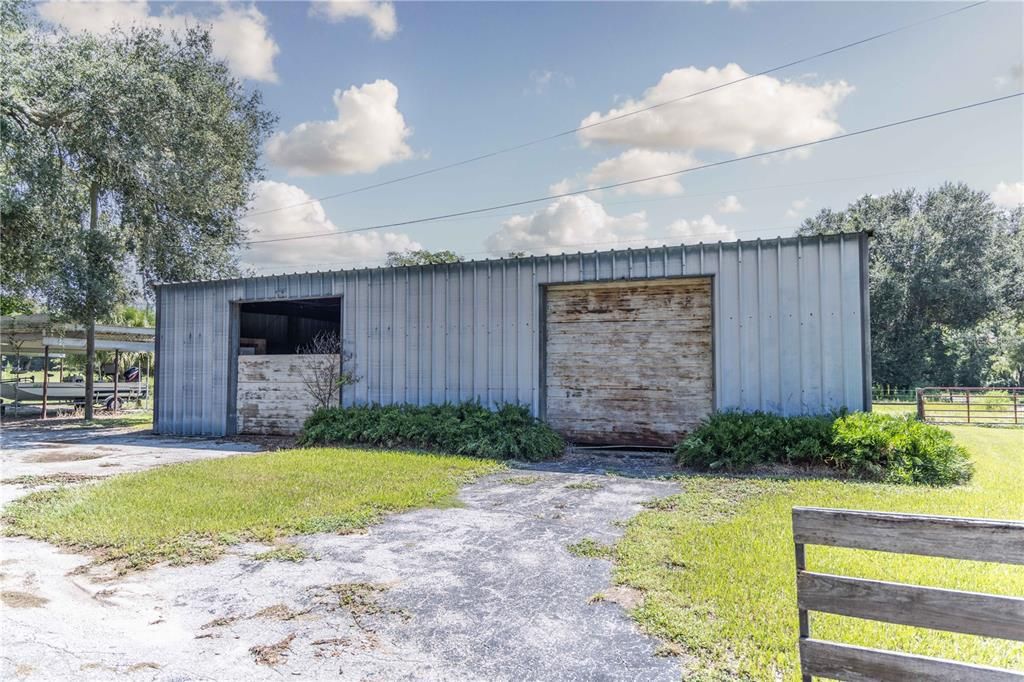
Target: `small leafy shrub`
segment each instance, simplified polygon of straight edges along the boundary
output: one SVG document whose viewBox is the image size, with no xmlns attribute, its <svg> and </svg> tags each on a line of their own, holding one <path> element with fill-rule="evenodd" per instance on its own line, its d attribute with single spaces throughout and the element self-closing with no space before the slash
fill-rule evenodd
<svg viewBox="0 0 1024 682">
<path fill-rule="evenodd" d="M 700 469 L 743 471 L 761 465 L 780 463 L 828 465 L 857 477 L 890 483 L 944 485 L 963 483 L 970 479 L 973 470 L 966 450 L 955 444 L 950 433 L 936 426 L 916 421 L 913 417 L 870 413 L 839 414 L 816 416 L 785 417 L 764 413 L 723 412 L 713 415 L 677 446 L 677 459 L 680 464 Z"/>
<path fill-rule="evenodd" d="M 406 447 L 438 450 L 454 454 L 500 458 L 512 458 L 536 461 L 560 455 L 564 449 L 564 442 L 560 436 L 543 423 L 531 416 L 527 406 L 506 403 L 493 412 L 477 402 L 421 406 L 403 405 L 364 405 L 317 410 L 305 423 L 300 442 L 305 445 L 362 444 L 391 448 Z"/>
<path fill-rule="evenodd" d="M 943 485 L 962 483 L 970 480 L 973 470 L 967 451 L 954 443 L 952 434 L 937 426 L 918 421 L 910 416 L 877 415 L 870 413 L 854 413 L 836 421 L 833 427 L 833 451 L 831 458 L 835 465 L 861 477 L 884 481 L 889 483 Z"/>
</svg>

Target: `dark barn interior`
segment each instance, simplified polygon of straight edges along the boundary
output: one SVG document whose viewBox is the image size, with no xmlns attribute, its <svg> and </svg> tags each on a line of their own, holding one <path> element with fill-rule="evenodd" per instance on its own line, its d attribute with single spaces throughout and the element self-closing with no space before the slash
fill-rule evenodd
<svg viewBox="0 0 1024 682">
<path fill-rule="evenodd" d="M 239 311 L 239 353 L 243 355 L 252 354 L 286 355 L 298 353 L 300 349 L 309 345 L 317 334 L 326 331 L 341 335 L 341 297 L 241 303 Z"/>
</svg>

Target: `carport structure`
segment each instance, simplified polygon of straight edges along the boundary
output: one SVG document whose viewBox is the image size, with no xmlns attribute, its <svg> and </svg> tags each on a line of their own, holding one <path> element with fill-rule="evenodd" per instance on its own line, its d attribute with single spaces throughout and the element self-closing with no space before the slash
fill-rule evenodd
<svg viewBox="0 0 1024 682">
<path fill-rule="evenodd" d="M 42 402 L 42 418 L 46 417 L 47 403 L 50 398 L 49 363 L 50 358 L 70 353 L 84 353 L 86 348 L 86 328 L 81 325 L 58 321 L 48 314 L 0 316 L 0 353 L 24 356 L 42 356 L 44 369 L 41 394 Z M 95 348 L 99 351 L 113 351 L 115 356 L 114 365 L 114 395 L 118 395 L 119 383 L 118 371 L 121 352 L 134 352 L 148 354 L 155 353 L 155 329 L 147 327 L 130 327 L 111 325 L 95 325 Z"/>
<path fill-rule="evenodd" d="M 759 410 L 788 415 L 870 409 L 870 353 L 867 284 L 868 233 L 671 246 L 389 268 L 371 268 L 200 282 L 169 283 L 157 286 L 157 368 L 155 429 L 162 434 L 228 435 L 248 428 L 298 428 L 309 409 L 297 395 L 304 361 L 295 354 L 314 330 L 335 329 L 344 346 L 345 369 L 359 380 L 340 391 L 340 404 L 432 404 L 476 399 L 486 405 L 520 402 L 575 443 L 667 446 L 715 410 Z M 286 419 L 275 419 L 273 410 L 285 412 Z"/>
</svg>

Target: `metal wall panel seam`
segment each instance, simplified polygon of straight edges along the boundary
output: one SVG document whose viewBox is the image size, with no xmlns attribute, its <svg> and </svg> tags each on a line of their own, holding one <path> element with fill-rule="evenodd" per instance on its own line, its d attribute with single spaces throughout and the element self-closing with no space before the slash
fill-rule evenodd
<svg viewBox="0 0 1024 682">
<path fill-rule="evenodd" d="M 845 316 L 845 307 L 844 303 L 845 295 L 845 238 L 840 238 L 838 242 L 839 254 L 839 294 L 838 298 L 839 308 L 840 330 L 840 362 L 843 366 L 841 372 L 842 403 L 846 405 L 847 399 L 846 354 L 846 332 L 847 322 Z"/>
<path fill-rule="evenodd" d="M 818 327 L 819 357 L 818 361 L 819 371 L 819 402 L 818 409 L 823 413 L 827 406 L 825 372 L 825 349 L 824 345 L 825 329 L 825 324 L 823 316 L 822 293 L 825 285 L 822 265 L 823 261 L 824 241 L 820 234 L 817 239 L 817 279 L 818 287 L 817 291 L 818 309 Z"/>
<path fill-rule="evenodd" d="M 782 241 L 780 237 L 776 243 L 776 305 L 777 339 L 777 359 L 778 365 L 777 382 L 778 409 L 785 415 L 785 405 L 783 393 L 784 374 L 783 365 L 783 355 L 782 314 L 783 310 L 782 281 L 783 262 L 782 253 Z"/>
</svg>

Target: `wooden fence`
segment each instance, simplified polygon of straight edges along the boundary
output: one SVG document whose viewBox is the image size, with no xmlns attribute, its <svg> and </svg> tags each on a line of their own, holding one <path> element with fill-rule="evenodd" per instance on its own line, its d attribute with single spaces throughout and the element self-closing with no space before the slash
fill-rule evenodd
<svg viewBox="0 0 1024 682">
<path fill-rule="evenodd" d="M 989 388 L 969 387 L 929 387 L 916 389 L 917 414 L 918 419 L 935 423 L 958 424 L 978 424 L 1000 426 L 1015 426 L 1024 425 L 1024 387 Z"/>
<path fill-rule="evenodd" d="M 1024 522 L 797 507 L 792 508 L 795 545 L 800 638 L 799 647 L 803 681 L 809 682 L 814 676 L 847 681 L 937 680 L 991 682 L 1023 682 L 1024 672 L 811 639 L 809 612 L 813 611 L 945 631 L 1024 641 L 1024 598 L 925 587 L 810 572 L 806 570 L 805 545 L 810 544 L 1010 564 L 1024 565 Z"/>
</svg>

